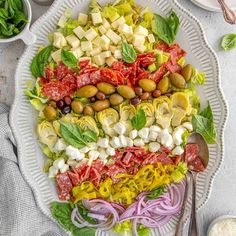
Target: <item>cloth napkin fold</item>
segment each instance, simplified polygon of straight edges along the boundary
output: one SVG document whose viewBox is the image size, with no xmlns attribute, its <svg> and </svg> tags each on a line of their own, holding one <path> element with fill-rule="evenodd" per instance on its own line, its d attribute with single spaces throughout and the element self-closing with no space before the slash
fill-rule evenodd
<svg viewBox="0 0 236 236">
<path fill-rule="evenodd" d="M 22 176 L 18 166 L 17 154 L 17 149 L 8 121 L 8 116 L 9 108 L 1 103 L 0 105 L 0 236 L 64 236 L 65 234 L 57 225 L 43 214 L 37 206 L 31 189 Z"/>
</svg>

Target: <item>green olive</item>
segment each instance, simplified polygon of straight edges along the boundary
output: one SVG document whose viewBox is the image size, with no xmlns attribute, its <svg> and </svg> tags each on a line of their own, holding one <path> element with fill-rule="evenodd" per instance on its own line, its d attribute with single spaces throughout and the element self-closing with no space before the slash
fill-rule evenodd
<svg viewBox="0 0 236 236">
<path fill-rule="evenodd" d="M 111 94 L 115 92 L 115 87 L 111 84 L 105 82 L 101 82 L 97 84 L 97 86 L 98 90 L 102 92 L 107 95 Z"/>
<path fill-rule="evenodd" d="M 134 90 L 130 87 L 126 85 L 121 85 L 117 87 L 117 92 L 123 97 L 127 99 L 131 99 L 135 97 L 136 96 Z"/>
<path fill-rule="evenodd" d="M 83 109 L 83 114 L 86 116 L 93 116 L 94 115 L 94 111 L 92 107 L 90 106 L 85 106 L 84 111 Z"/>
<path fill-rule="evenodd" d="M 168 91 L 169 87 L 169 79 L 167 76 L 162 79 L 160 81 L 157 86 L 157 89 L 162 93 L 160 94 L 164 94 Z"/>
<path fill-rule="evenodd" d="M 83 103 L 78 100 L 73 100 L 71 104 L 71 107 L 74 112 L 80 114 L 78 113 L 82 113 L 84 108 Z"/>
<path fill-rule="evenodd" d="M 177 88 L 185 88 L 186 83 L 184 77 L 181 75 L 177 73 L 174 73 L 170 75 L 170 78 L 171 84 Z"/>
<path fill-rule="evenodd" d="M 192 75 L 192 73 L 193 69 L 191 64 L 188 64 L 186 65 L 182 68 L 181 75 L 184 77 L 185 81 L 189 81 Z"/>
<path fill-rule="evenodd" d="M 57 112 L 55 108 L 51 106 L 46 106 L 43 111 L 44 114 L 47 120 L 51 121 L 55 119 L 56 119 L 57 115 Z"/>
<path fill-rule="evenodd" d="M 145 91 L 147 92 L 151 92 L 155 90 L 156 89 L 156 85 L 155 81 L 154 81 L 150 79 L 140 79 L 138 83 L 141 88 Z"/>
<path fill-rule="evenodd" d="M 85 86 L 84 86 L 77 90 L 77 95 L 80 97 L 89 98 L 95 96 L 98 91 L 98 90 L 95 86 L 91 85 L 87 85 Z"/>
<path fill-rule="evenodd" d="M 94 110 L 98 112 L 99 111 L 101 111 L 109 107 L 110 105 L 110 103 L 108 99 L 100 101 L 96 101 L 92 106 Z"/>
<path fill-rule="evenodd" d="M 121 104 L 123 101 L 124 100 L 122 96 L 116 93 L 114 94 L 113 94 L 109 97 L 110 103 L 114 106 Z"/>
</svg>

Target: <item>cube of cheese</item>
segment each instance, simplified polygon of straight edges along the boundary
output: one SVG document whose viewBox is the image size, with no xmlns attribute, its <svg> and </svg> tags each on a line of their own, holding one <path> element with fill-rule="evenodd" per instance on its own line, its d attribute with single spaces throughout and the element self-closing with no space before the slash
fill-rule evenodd
<svg viewBox="0 0 236 236">
<path fill-rule="evenodd" d="M 51 54 L 52 59 L 56 62 L 61 61 L 61 49 L 58 50 L 52 53 Z"/>
<path fill-rule="evenodd" d="M 85 54 L 87 57 L 91 56 L 91 53 L 90 55 L 91 51 L 86 51 Z"/>
<path fill-rule="evenodd" d="M 101 15 L 101 13 L 99 12 L 94 12 L 96 13 L 91 13 L 92 21 L 94 25 L 99 24 L 103 22 Z"/>
<path fill-rule="evenodd" d="M 72 34 L 72 35 L 67 36 L 66 38 L 67 42 L 71 45 L 72 48 L 76 48 L 80 45 L 80 41 L 76 36 Z"/>
<path fill-rule="evenodd" d="M 99 36 L 95 38 L 92 42 L 92 44 L 98 47 L 101 46 L 101 38 Z"/>
<path fill-rule="evenodd" d="M 99 32 L 103 35 L 104 34 L 105 34 L 107 30 L 106 29 L 106 28 L 102 25 L 98 27 Z"/>
<path fill-rule="evenodd" d="M 114 57 L 117 59 L 121 59 L 122 57 L 122 51 L 118 49 L 114 51 Z"/>
<path fill-rule="evenodd" d="M 102 56 L 100 57 L 107 58 L 111 56 L 111 51 L 104 51 L 99 55 Z"/>
<path fill-rule="evenodd" d="M 148 37 L 148 39 L 150 43 L 154 43 L 155 42 L 155 38 L 153 34 L 149 34 Z"/>
<path fill-rule="evenodd" d="M 94 48 L 90 53 L 91 56 L 93 56 L 97 55 L 101 53 L 102 49 L 101 47 L 96 47 L 98 48 Z"/>
<path fill-rule="evenodd" d="M 117 47 L 118 46 L 110 45 L 109 49 L 113 54 L 114 52 L 117 48 Z"/>
<path fill-rule="evenodd" d="M 71 54 L 72 52 L 77 59 L 81 57 L 82 55 L 83 57 L 84 52 L 80 49 L 82 48 L 73 48 L 75 49 L 71 49 Z"/>
<path fill-rule="evenodd" d="M 113 62 L 117 61 L 113 56 L 109 56 L 111 57 L 106 58 L 106 62 L 108 66 L 112 66 Z"/>
<path fill-rule="evenodd" d="M 82 39 L 84 36 L 85 32 L 81 26 L 78 26 L 78 27 L 73 30 L 73 31 L 79 39 Z"/>
<path fill-rule="evenodd" d="M 136 33 L 133 38 L 133 42 L 132 42 L 134 46 L 137 46 L 138 47 L 144 44 L 145 42 L 145 36 L 140 35 L 136 35 Z"/>
<path fill-rule="evenodd" d="M 126 39 L 128 43 L 132 43 L 133 41 L 133 36 L 132 35 L 128 37 L 126 37 Z"/>
<path fill-rule="evenodd" d="M 102 24 L 107 30 L 111 27 L 109 22 L 104 18 L 103 19 L 103 23 Z"/>
<path fill-rule="evenodd" d="M 120 25 L 125 23 L 125 19 L 122 15 L 120 18 L 114 21 L 111 25 L 113 29 L 117 29 L 119 26 Z"/>
<path fill-rule="evenodd" d="M 148 36 L 148 30 L 142 26 L 140 25 L 135 29 L 134 33 L 138 35 Z"/>
<path fill-rule="evenodd" d="M 140 53 L 144 53 L 147 49 L 145 45 L 139 45 L 141 46 L 136 46 L 135 49 Z"/>
<path fill-rule="evenodd" d="M 133 34 L 133 30 L 132 26 L 130 26 L 126 24 L 121 24 L 118 29 L 119 32 L 122 33 L 127 37 L 134 35 Z"/>
<path fill-rule="evenodd" d="M 92 43 L 89 41 L 82 41 L 81 43 L 81 47 L 82 51 L 91 51 L 93 48 Z"/>
<path fill-rule="evenodd" d="M 104 36 L 101 36 L 101 46 L 103 50 L 108 50 L 110 45 L 110 40 L 106 35 L 102 35 Z"/>
<path fill-rule="evenodd" d="M 67 42 L 63 34 L 59 32 L 55 32 L 54 35 L 54 40 L 53 45 L 58 48 L 62 48 L 66 46 L 67 44 Z"/>
<path fill-rule="evenodd" d="M 79 13 L 78 20 L 81 25 L 86 25 L 88 21 L 88 15 L 83 13 Z"/>
<path fill-rule="evenodd" d="M 117 45 L 121 40 L 121 37 L 113 31 L 114 30 L 109 29 L 106 34 L 106 35 L 113 43 Z"/>
<path fill-rule="evenodd" d="M 101 66 L 105 64 L 105 58 L 104 58 L 99 55 L 97 55 L 93 57 L 93 62 L 99 66 Z"/>
<path fill-rule="evenodd" d="M 91 28 L 84 33 L 84 37 L 89 41 L 91 41 L 97 37 L 98 35 L 98 33 L 92 28 Z"/>
</svg>

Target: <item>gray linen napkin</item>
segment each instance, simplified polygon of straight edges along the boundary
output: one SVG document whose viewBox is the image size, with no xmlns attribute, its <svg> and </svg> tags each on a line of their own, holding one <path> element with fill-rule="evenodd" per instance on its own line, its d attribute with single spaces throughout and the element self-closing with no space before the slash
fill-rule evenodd
<svg viewBox="0 0 236 236">
<path fill-rule="evenodd" d="M 8 114 L 9 108 L 1 103 L 0 105 L 0 236 L 61 236 L 65 234 L 59 227 L 42 213 L 37 206 L 31 189 L 25 181 L 20 172 L 17 161 L 15 142 L 8 122 Z"/>
</svg>

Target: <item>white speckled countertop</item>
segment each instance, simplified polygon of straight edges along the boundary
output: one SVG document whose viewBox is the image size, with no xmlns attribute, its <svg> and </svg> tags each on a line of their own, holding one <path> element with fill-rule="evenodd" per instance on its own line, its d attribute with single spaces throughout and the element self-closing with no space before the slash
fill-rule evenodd
<svg viewBox="0 0 236 236">
<path fill-rule="evenodd" d="M 206 33 L 207 38 L 210 44 L 217 53 L 221 67 L 222 79 L 222 87 L 229 105 L 230 114 L 225 132 L 225 158 L 221 168 L 214 180 L 212 192 L 210 198 L 204 207 L 199 212 L 199 219 L 200 235 L 205 236 L 209 225 L 212 220 L 218 216 L 225 214 L 229 214 L 236 215 L 236 186 L 235 182 L 236 178 L 236 157 L 234 156 L 236 152 L 236 88 L 236 49 L 228 52 L 222 51 L 219 46 L 221 37 L 225 34 L 230 33 L 236 33 L 236 25 L 233 26 L 225 23 L 220 13 L 214 13 L 203 10 L 195 6 L 188 0 L 178 0 L 182 5 L 199 19 Z M 12 103 L 14 94 L 14 76 L 16 64 L 24 49 L 24 44 L 20 41 L 19 41 L 8 44 L 0 44 L 0 101 L 8 104 L 9 105 Z M 35 20 L 43 13 L 47 10 L 47 7 L 42 7 L 32 3 L 33 16 L 33 20 Z"/>
</svg>

